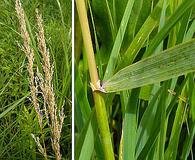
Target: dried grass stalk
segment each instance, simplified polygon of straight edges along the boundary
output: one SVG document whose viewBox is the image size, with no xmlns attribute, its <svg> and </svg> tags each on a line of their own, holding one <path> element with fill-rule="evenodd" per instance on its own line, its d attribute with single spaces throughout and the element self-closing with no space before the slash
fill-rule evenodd
<svg viewBox="0 0 195 160">
<path fill-rule="evenodd" d="M 34 62 L 34 51 L 31 47 L 30 44 L 30 39 L 29 34 L 26 27 L 24 11 L 21 5 L 21 4 L 20 0 L 16 0 L 16 4 L 15 7 L 17 14 L 19 20 L 20 28 L 21 35 L 23 39 L 23 43 L 24 51 L 28 60 L 28 64 L 27 69 L 28 69 L 29 77 L 30 88 L 32 100 L 36 113 L 37 113 L 40 127 L 42 128 L 42 115 L 37 98 L 36 93 L 38 92 L 37 90 L 37 86 L 35 85 L 34 78 L 33 64 Z"/>
<path fill-rule="evenodd" d="M 43 130 L 43 124 L 42 113 L 39 105 L 37 96 L 38 90 L 38 86 L 35 80 L 35 76 L 33 68 L 34 58 L 34 51 L 31 46 L 31 43 L 29 34 L 27 30 L 26 25 L 24 11 L 21 4 L 20 0 L 16 0 L 15 8 L 16 10 L 19 21 L 21 35 L 23 39 L 23 43 L 24 51 L 28 60 L 28 64 L 27 68 L 29 75 L 29 81 L 31 94 L 33 105 L 37 114 L 38 118 L 39 124 L 41 131 Z M 45 159 L 47 159 L 47 155 L 44 140 L 43 141 L 43 148 L 39 140 L 39 138 L 34 136 L 35 137 L 33 137 L 38 147 L 38 149 L 43 155 Z"/>
<path fill-rule="evenodd" d="M 43 74 L 41 74 L 37 67 L 37 77 L 35 77 L 34 70 L 33 71 L 34 55 L 34 51 L 30 45 L 30 39 L 29 34 L 26 28 L 25 18 L 23 9 L 21 5 L 20 0 L 16 0 L 16 10 L 18 17 L 20 25 L 21 36 L 22 36 L 24 43 L 24 51 L 27 57 L 28 61 L 28 67 L 27 67 L 29 74 L 29 80 L 31 93 L 33 104 L 37 114 L 41 131 L 43 131 L 43 127 L 42 123 L 43 119 L 43 113 L 45 114 L 45 117 L 49 127 L 50 127 L 51 133 L 51 138 L 52 148 L 55 154 L 56 160 L 60 160 L 61 159 L 60 148 L 60 143 L 59 145 L 60 140 L 61 132 L 64 119 L 65 116 L 63 110 L 63 106 L 61 112 L 58 108 L 55 101 L 55 96 L 53 87 L 52 83 L 53 71 L 53 65 L 51 65 L 50 61 L 49 50 L 47 50 L 46 45 L 42 20 L 41 14 L 40 16 L 37 9 L 36 12 L 36 16 L 38 28 L 38 32 L 37 36 L 38 46 L 40 52 L 42 56 L 42 62 Z M 35 137 L 32 133 L 32 136 L 36 143 L 40 152 L 47 160 L 47 155 L 45 147 L 44 138 L 43 141 L 43 148 L 39 140 L 39 137 Z M 43 103 L 43 110 L 44 112 L 42 113 L 40 106 L 38 102 L 37 93 L 39 92 L 37 88 L 40 87 L 44 102 Z"/>
<path fill-rule="evenodd" d="M 56 158 L 57 160 L 61 159 L 60 148 L 59 142 L 60 140 L 62 126 L 64 118 L 64 114 L 62 109 L 61 113 L 58 109 L 55 100 L 55 96 L 52 84 L 53 71 L 53 67 L 54 66 L 50 65 L 50 61 L 49 50 L 47 50 L 46 45 L 44 34 L 44 30 L 42 22 L 42 18 L 40 14 L 39 16 L 38 10 L 36 10 L 36 17 L 37 21 L 38 29 L 39 30 L 37 38 L 39 50 L 43 58 L 43 65 L 42 65 L 44 73 L 44 79 L 41 80 L 41 89 L 43 93 L 43 97 L 45 102 L 45 112 L 48 124 L 49 124 L 51 130 L 52 136 L 51 140 L 52 144 L 52 147 L 55 153 Z M 57 111 L 58 113 L 60 112 L 60 114 L 57 115 Z"/>
</svg>

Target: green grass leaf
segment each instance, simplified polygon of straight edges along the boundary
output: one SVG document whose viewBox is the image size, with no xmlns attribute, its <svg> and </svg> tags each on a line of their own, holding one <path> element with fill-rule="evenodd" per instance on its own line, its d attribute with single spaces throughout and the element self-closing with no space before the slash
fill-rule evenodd
<svg viewBox="0 0 195 160">
<path fill-rule="evenodd" d="M 184 119 L 186 112 L 187 108 L 187 104 L 185 103 L 181 100 L 179 100 L 179 102 L 176 113 L 173 126 L 172 129 L 170 138 L 168 147 L 167 148 L 165 154 L 165 160 L 174 159 L 176 159 L 177 154 L 178 150 L 179 140 Z M 185 91 L 185 86 L 184 89 L 183 89 L 181 94 L 183 95 Z"/>
<path fill-rule="evenodd" d="M 143 25 L 139 31 L 136 35 L 132 42 L 129 46 L 128 48 L 122 57 L 121 60 L 119 60 L 117 68 L 117 70 L 121 69 L 132 63 L 138 53 L 143 46 L 146 41 L 151 33 L 154 29 L 154 28 L 158 26 L 160 18 L 160 16 L 162 9 L 162 5 L 163 5 L 162 1 L 163 0 L 159 1 L 150 15 L 146 20 Z"/>
<path fill-rule="evenodd" d="M 195 121 L 193 121 L 189 132 L 190 132 L 188 136 L 186 138 L 184 143 L 184 147 L 183 147 L 181 159 L 187 159 L 188 155 L 189 157 L 190 149 L 192 148 L 193 140 L 194 142 L 193 138 L 194 140 L 195 130 Z"/>
<path fill-rule="evenodd" d="M 77 141 L 76 148 L 76 159 L 83 160 L 90 160 L 94 149 L 94 141 L 95 135 L 97 132 L 97 128 L 95 124 L 94 125 L 95 119 L 95 114 L 94 110 L 93 110 L 89 120 L 88 121 L 85 125 Z"/>
<path fill-rule="evenodd" d="M 140 61 L 125 68 L 121 70 L 112 77 L 106 81 L 102 82 L 102 86 L 106 93 L 107 92 L 115 92 L 139 87 L 146 85 L 155 83 L 159 82 L 183 75 L 187 73 L 195 71 L 195 63 L 194 65 L 195 57 L 195 53 L 194 55 L 195 47 L 195 41 L 193 40 L 188 42 L 187 42 L 172 48 L 164 51 L 159 54 L 150 57 Z"/>
<path fill-rule="evenodd" d="M 13 109 L 16 107 L 30 95 L 30 93 L 26 94 L 25 96 L 11 104 L 6 107 L 8 109 L 4 110 L 1 114 L 0 112 L 0 120 L 2 118 Z"/>
<path fill-rule="evenodd" d="M 104 79 L 108 79 L 113 74 L 119 53 L 123 40 L 126 29 L 132 9 L 134 2 L 134 0 L 129 0 L 126 7 L 125 12 L 122 19 L 118 32 L 116 37 L 112 51 L 109 59 L 105 74 Z"/>
<path fill-rule="evenodd" d="M 183 2 L 176 10 L 167 21 L 165 24 L 165 25 L 157 35 L 156 33 L 156 35 L 150 43 L 150 45 L 145 54 L 144 57 L 150 56 L 158 45 L 167 35 L 174 26 L 186 12 L 187 11 L 188 11 L 190 7 L 192 7 L 195 2 L 194 0 L 185 0 L 187 1 L 183 1 Z"/>
<path fill-rule="evenodd" d="M 137 106 L 139 94 L 140 90 L 138 89 L 134 89 L 133 91 L 132 89 L 131 95 L 129 98 L 126 108 L 124 119 L 123 124 L 124 122 L 123 131 L 123 145 L 124 143 L 123 150 L 123 159 L 128 160 L 128 159 L 135 160 L 135 153 L 136 145 L 137 127 Z"/>
</svg>

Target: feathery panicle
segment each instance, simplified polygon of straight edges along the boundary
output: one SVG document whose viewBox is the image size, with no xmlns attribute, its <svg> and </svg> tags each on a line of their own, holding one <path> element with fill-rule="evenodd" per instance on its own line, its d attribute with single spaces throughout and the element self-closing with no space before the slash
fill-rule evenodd
<svg viewBox="0 0 195 160">
<path fill-rule="evenodd" d="M 29 75 L 29 81 L 31 94 L 33 105 L 37 114 L 40 128 L 42 131 L 43 127 L 42 122 L 43 121 L 42 116 L 41 110 L 39 105 L 37 96 L 38 90 L 38 83 L 36 80 L 36 79 L 33 68 L 34 58 L 34 51 L 30 45 L 31 43 L 29 34 L 26 27 L 25 16 L 24 11 L 21 4 L 20 0 L 16 0 L 15 8 L 16 10 L 19 21 L 21 35 L 23 40 L 23 46 L 25 54 L 28 60 L 28 64 L 27 68 Z M 33 137 L 36 143 L 37 143 L 38 149 L 43 155 L 45 158 L 46 159 L 47 159 L 47 155 L 45 147 L 42 147 L 40 141 L 39 143 L 39 139 L 35 138 L 35 136 Z M 45 146 L 44 141 L 43 142 L 43 146 Z"/>
<path fill-rule="evenodd" d="M 37 9 L 36 11 L 36 15 L 38 30 L 37 39 L 38 43 L 38 47 L 42 57 L 42 62 L 43 74 L 41 74 L 38 68 L 38 66 L 36 72 L 37 76 L 35 76 L 33 68 L 34 58 L 34 51 L 30 45 L 30 39 L 29 34 L 26 27 L 24 12 L 20 2 L 20 0 L 16 0 L 16 10 L 18 17 L 20 25 L 21 36 L 22 36 L 24 43 L 24 51 L 27 57 L 28 61 L 28 67 L 27 67 L 29 74 L 29 79 L 31 94 L 33 102 L 34 107 L 38 116 L 39 123 L 42 134 L 44 134 L 43 131 L 42 118 L 45 117 L 47 123 L 50 128 L 51 132 L 51 142 L 52 148 L 55 154 L 56 160 L 60 160 L 61 159 L 60 148 L 60 143 L 59 145 L 60 140 L 61 132 L 64 119 L 64 115 L 63 106 L 61 111 L 60 112 L 56 104 L 54 91 L 52 82 L 53 72 L 53 65 L 51 65 L 50 60 L 49 50 L 47 50 L 44 33 L 44 31 L 41 14 L 40 16 Z M 39 137 L 35 137 L 32 133 L 32 136 L 36 143 L 38 148 L 39 152 L 43 154 L 46 160 L 47 158 L 47 154 L 43 137 L 43 148 L 40 142 Z M 38 92 L 42 93 L 43 100 L 43 104 L 41 105 L 38 102 L 37 94 Z M 43 114 L 40 108 L 40 105 L 43 109 Z M 41 91 L 38 90 L 39 87 Z"/>
<path fill-rule="evenodd" d="M 24 51 L 28 60 L 28 64 L 27 68 L 29 73 L 29 79 L 31 95 L 33 103 L 36 113 L 37 113 L 40 127 L 42 128 L 42 116 L 41 112 L 37 98 L 36 94 L 37 92 L 37 86 L 35 85 L 34 78 L 33 64 L 34 62 L 34 50 L 31 48 L 30 43 L 30 39 L 29 34 L 26 27 L 24 11 L 21 5 L 21 4 L 20 0 L 16 0 L 16 4 L 15 7 L 17 14 L 19 20 L 20 28 L 21 35 L 23 39 L 23 43 Z"/>
<path fill-rule="evenodd" d="M 44 34 L 44 30 L 42 20 L 41 14 L 40 16 L 37 9 L 36 12 L 36 16 L 38 28 L 39 31 L 37 37 L 38 44 L 39 50 L 43 58 L 43 62 L 44 80 L 43 84 L 41 85 L 41 89 L 43 93 L 43 97 L 45 102 L 46 102 L 45 110 L 46 117 L 51 130 L 52 136 L 51 140 L 52 144 L 52 147 L 55 153 L 56 159 L 59 160 L 61 159 L 60 149 L 60 145 L 59 144 L 62 126 L 64 118 L 63 109 L 59 115 L 59 119 L 57 113 L 58 111 L 59 113 L 55 100 L 55 96 L 52 84 L 53 71 L 53 67 L 54 66 L 50 65 L 50 61 L 49 50 L 47 50 L 46 45 Z"/>
</svg>

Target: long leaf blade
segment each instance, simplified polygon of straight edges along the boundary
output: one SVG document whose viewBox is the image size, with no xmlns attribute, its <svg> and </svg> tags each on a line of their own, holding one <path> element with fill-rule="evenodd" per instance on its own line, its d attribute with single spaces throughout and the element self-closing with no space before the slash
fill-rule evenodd
<svg viewBox="0 0 195 160">
<path fill-rule="evenodd" d="M 172 48 L 164 51 L 159 54 L 155 55 L 140 61 L 121 70 L 112 77 L 106 81 L 102 83 L 102 87 L 105 91 L 106 92 L 115 92 L 130 89 L 139 87 L 147 85 L 170 79 L 187 73 L 195 71 L 195 53 L 194 55 L 195 49 L 195 40 L 194 40 L 187 42 Z"/>
<path fill-rule="evenodd" d="M 160 0 L 150 15 L 146 20 L 145 22 L 139 31 L 134 38 L 132 42 L 126 51 L 121 59 L 118 63 L 117 70 L 121 69 L 132 63 L 135 58 L 140 50 L 143 46 L 146 41 L 151 33 L 154 29 L 156 27 L 159 25 L 160 17 L 160 16 L 162 9 L 163 2 L 164 1 Z"/>
<path fill-rule="evenodd" d="M 16 107 L 18 106 L 16 105 L 18 105 L 28 97 L 30 93 L 27 93 L 26 95 L 17 101 L 10 105 L 6 106 L 7 109 L 1 113 L 0 114 L 0 120 L 2 118 L 13 109 Z"/>
<path fill-rule="evenodd" d="M 125 12 L 122 19 L 119 30 L 118 31 L 116 38 L 111 54 L 106 70 L 105 74 L 104 79 L 107 79 L 112 76 L 117 60 L 118 55 L 122 44 L 122 42 L 126 29 L 129 19 L 131 12 L 134 2 L 134 0 L 129 0 L 127 4 L 127 6 L 125 10 Z"/>
</svg>

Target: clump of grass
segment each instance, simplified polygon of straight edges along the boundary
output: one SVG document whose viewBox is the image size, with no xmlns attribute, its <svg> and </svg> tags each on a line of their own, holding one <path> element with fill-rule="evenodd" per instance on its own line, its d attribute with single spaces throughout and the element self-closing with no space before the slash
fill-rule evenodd
<svg viewBox="0 0 195 160">
<path fill-rule="evenodd" d="M 42 62 L 43 60 L 42 66 L 43 74 L 39 71 L 38 66 L 36 72 L 37 76 L 35 76 L 34 67 L 33 68 L 35 56 L 33 48 L 31 47 L 31 43 L 28 31 L 27 32 L 25 20 L 24 11 L 21 5 L 20 0 L 16 0 L 16 10 L 18 17 L 20 25 L 20 29 L 23 40 L 24 51 L 28 60 L 28 67 L 27 67 L 29 74 L 29 83 L 31 94 L 33 105 L 37 114 L 37 115 L 42 136 L 41 137 L 41 143 L 40 138 L 32 134 L 32 136 L 36 143 L 39 151 L 43 155 L 45 159 L 49 159 L 48 158 L 46 147 L 44 140 L 44 127 L 43 122 L 45 117 L 48 126 L 49 126 L 51 133 L 51 140 L 52 148 L 55 154 L 56 159 L 59 160 L 61 159 L 60 144 L 59 145 L 61 135 L 62 127 L 65 115 L 64 116 L 63 106 L 60 112 L 56 102 L 55 97 L 52 81 L 53 73 L 53 65 L 51 65 L 49 51 L 46 46 L 43 24 L 41 14 L 40 16 L 37 9 L 36 12 L 36 16 L 38 28 L 39 31 L 37 35 L 38 47 L 42 57 Z M 39 100 L 38 94 L 40 92 L 43 98 L 43 107 Z"/>
<path fill-rule="evenodd" d="M 154 2 L 129 0 L 122 4 L 120 0 L 116 0 L 111 3 L 106 2 L 102 3 L 95 1 L 88 1 L 87 5 L 89 12 L 85 15 L 91 23 L 90 30 L 84 33 L 86 23 L 82 19 L 83 14 L 79 10 L 85 7 L 85 4 L 77 8 L 79 20 L 82 31 L 83 43 L 76 41 L 77 45 L 83 45 L 85 49 L 75 50 L 77 54 L 75 66 L 76 70 L 75 78 L 76 76 L 75 86 L 76 94 L 75 99 L 76 103 L 75 108 L 76 115 L 75 119 L 76 125 L 76 151 L 75 155 L 76 159 L 118 159 L 133 160 L 137 159 L 164 160 L 189 159 L 193 159 L 194 143 L 193 137 L 195 133 L 194 106 L 194 70 L 195 72 L 194 55 L 195 44 L 194 35 L 194 28 L 195 20 L 193 15 L 195 1 L 187 0 L 181 2 L 175 1 L 158 0 Z M 101 81 L 100 87 L 96 87 L 91 79 L 93 92 L 88 88 L 89 84 L 90 71 L 92 67 L 88 60 L 88 47 L 94 47 L 96 62 L 98 69 L 98 75 Z M 100 124 L 107 126 L 107 122 L 109 127 L 107 130 L 111 136 L 111 144 L 103 139 L 106 134 L 102 134 L 105 129 Z M 101 103 L 97 106 L 97 101 L 91 98 L 95 95 L 101 95 Z M 92 36 L 92 41 L 86 41 L 86 33 Z M 98 112 L 106 107 L 106 114 L 101 118 L 102 112 Z M 83 1 L 77 0 L 77 5 Z M 109 154 L 110 148 L 114 151 Z M 77 32 L 75 37 L 79 36 L 79 32 Z M 173 90 L 174 95 L 169 93 Z M 79 51 L 84 56 L 80 56 Z"/>
</svg>

